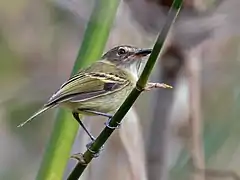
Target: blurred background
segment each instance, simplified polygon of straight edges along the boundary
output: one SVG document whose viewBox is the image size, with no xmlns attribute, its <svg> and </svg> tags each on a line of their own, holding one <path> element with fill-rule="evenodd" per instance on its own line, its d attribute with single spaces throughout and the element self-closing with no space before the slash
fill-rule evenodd
<svg viewBox="0 0 240 180">
<path fill-rule="evenodd" d="M 104 179 L 147 180 L 169 180 L 240 179 L 240 82 L 240 20 L 240 0 L 185 0 L 183 9 L 169 36 L 162 58 L 158 62 L 152 75 L 151 80 L 155 82 L 164 82 L 174 86 L 173 90 L 157 90 L 141 95 L 134 107 L 127 115 L 122 126 L 110 139 L 100 157 L 93 162 L 85 174 L 84 179 Z M 95 1 L 91 0 L 24 0 L 14 1 L 0 0 L 0 80 L 0 180 L 31 180 L 35 178 L 41 162 L 45 147 L 53 127 L 55 114 L 54 110 L 48 112 L 22 128 L 15 128 L 19 123 L 25 120 L 42 105 L 69 76 L 78 52 L 79 46 L 83 38 L 84 32 Z M 152 47 L 156 37 L 163 24 L 172 0 L 126 0 L 121 1 L 113 27 L 105 50 L 120 44 L 128 44 L 143 47 Z M 86 136 L 80 131 L 73 148 L 72 152 L 78 152 L 85 149 Z M 103 121 L 90 120 L 88 126 L 96 136 L 103 127 Z M 65 179 L 75 165 L 75 161 L 70 160 L 65 173 Z"/>
</svg>

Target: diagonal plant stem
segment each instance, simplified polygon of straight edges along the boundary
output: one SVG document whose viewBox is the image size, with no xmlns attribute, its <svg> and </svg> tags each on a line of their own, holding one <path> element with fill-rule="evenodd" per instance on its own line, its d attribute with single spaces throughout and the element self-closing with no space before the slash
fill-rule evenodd
<svg viewBox="0 0 240 180">
<path fill-rule="evenodd" d="M 180 10 L 182 4 L 182 0 L 174 0 L 174 1 L 168 14 L 165 25 L 164 26 L 158 37 L 154 46 L 152 52 L 142 73 L 135 87 L 119 109 L 115 114 L 109 123 L 109 126 L 114 127 L 115 127 L 119 124 L 120 124 L 123 118 L 134 103 L 143 90 L 147 82 L 151 72 L 157 60 L 159 53 L 161 53 L 162 52 L 164 43 L 171 28 L 171 27 L 175 20 Z M 71 173 L 68 178 L 68 180 L 77 180 L 82 174 L 86 168 L 93 158 L 93 153 L 90 151 L 95 151 L 96 152 L 100 150 L 100 149 L 104 144 L 113 132 L 115 130 L 110 128 L 106 127 L 103 130 L 91 146 L 89 151 L 89 149 L 83 154 L 81 154 L 80 160 L 75 167 Z"/>
<path fill-rule="evenodd" d="M 68 112 L 61 110 L 58 114 L 54 128 L 51 135 L 49 143 L 45 151 L 44 157 L 37 175 L 37 180 L 58 180 L 63 178 L 64 171 L 70 156 L 71 149 L 75 139 L 76 133 L 77 135 L 78 125 L 73 119 Z M 116 14 L 119 1 L 115 0 L 95 0 L 95 5 L 87 26 L 81 46 L 72 73 L 72 75 L 76 73 L 79 69 L 87 66 L 98 59 L 101 55 L 103 51 L 108 38 L 108 36 Z"/>
</svg>

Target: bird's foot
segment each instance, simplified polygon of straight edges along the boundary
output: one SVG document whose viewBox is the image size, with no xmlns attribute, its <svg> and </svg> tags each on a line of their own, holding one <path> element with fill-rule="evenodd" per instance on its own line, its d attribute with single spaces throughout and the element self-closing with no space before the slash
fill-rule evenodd
<svg viewBox="0 0 240 180">
<path fill-rule="evenodd" d="M 88 151 L 92 153 L 93 158 L 95 158 L 99 157 L 100 153 L 103 149 L 103 146 L 97 151 L 92 150 L 91 147 L 94 142 L 95 141 L 92 141 L 86 145 L 86 146 L 88 150 Z"/>
<path fill-rule="evenodd" d="M 107 122 L 104 123 L 106 127 L 110 128 L 111 129 L 116 129 L 120 128 L 121 125 L 122 124 L 117 122 L 117 126 L 111 126 L 110 123 L 111 119 L 110 117 L 107 121 Z"/>
</svg>

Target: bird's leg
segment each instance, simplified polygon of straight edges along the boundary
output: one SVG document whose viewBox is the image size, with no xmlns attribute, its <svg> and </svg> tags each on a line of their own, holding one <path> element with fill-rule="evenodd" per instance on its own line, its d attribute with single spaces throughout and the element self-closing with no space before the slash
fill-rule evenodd
<svg viewBox="0 0 240 180">
<path fill-rule="evenodd" d="M 90 148 L 93 143 L 95 140 L 94 136 L 90 133 L 82 122 L 79 117 L 79 114 L 75 112 L 71 113 L 73 114 L 73 116 L 84 130 L 88 135 L 90 137 L 91 141 L 91 142 L 86 145 L 87 149 L 93 154 L 93 157 L 98 157 L 99 155 L 99 151 L 96 152 L 91 150 Z M 78 157 L 80 153 L 76 154 L 75 154 L 70 157 L 78 160 L 79 160 L 79 157 Z M 102 149 L 101 147 L 100 152 Z"/>
<path fill-rule="evenodd" d="M 87 149 L 92 153 L 94 158 L 98 157 L 99 156 L 99 152 L 102 151 L 103 147 L 102 146 L 100 150 L 96 152 L 96 151 L 91 150 L 91 145 L 94 143 L 95 139 L 93 135 L 92 137 L 92 135 L 87 129 L 80 119 L 79 116 L 79 114 L 75 112 L 73 112 L 73 115 L 76 120 L 77 120 L 80 125 L 88 135 L 92 141 L 86 145 Z M 95 114 L 107 117 L 112 117 L 112 116 L 107 114 L 101 113 L 96 114 L 98 113 L 94 111 L 88 111 L 84 110 L 85 112 L 89 112 Z M 75 158 L 79 156 L 79 152 L 78 154 L 75 154 L 70 157 L 77 159 L 78 161 L 78 158 Z M 82 109 L 81 111 L 83 111 Z"/>
<path fill-rule="evenodd" d="M 172 86 L 162 83 L 147 83 L 144 89 L 145 91 L 149 91 L 156 88 L 172 88 Z"/>
<path fill-rule="evenodd" d="M 96 115 L 107 117 L 108 117 L 108 118 L 107 122 L 104 123 L 107 127 L 111 129 L 115 129 L 120 127 L 121 123 L 118 123 L 118 125 L 114 127 L 109 125 L 109 123 L 110 121 L 113 116 L 109 114 L 95 111 L 89 110 L 80 110 L 82 111 L 95 114 Z"/>
<path fill-rule="evenodd" d="M 88 135 L 93 142 L 95 139 L 93 135 L 89 132 L 81 120 L 80 121 L 79 114 L 75 112 L 72 113 L 74 118 L 75 118 L 75 121 L 76 119 L 79 124 L 84 130 Z"/>
<path fill-rule="evenodd" d="M 87 149 L 92 153 L 94 158 L 98 157 L 100 152 L 101 150 L 102 152 L 103 147 L 98 151 L 97 152 L 92 150 L 91 147 L 92 144 L 94 143 L 95 139 L 91 134 L 86 128 L 80 119 L 78 113 L 74 112 L 73 111 L 73 115 L 74 117 L 83 128 L 87 134 L 88 134 L 92 141 L 86 145 Z M 110 126 L 109 123 L 112 117 L 112 115 L 105 113 L 100 112 L 86 109 L 79 109 L 79 111 L 86 112 L 86 113 L 90 113 L 101 116 L 106 117 L 108 118 L 107 122 L 104 123 L 108 128 L 113 129 L 119 128 L 120 124 L 119 124 L 115 127 Z M 83 155 L 81 153 L 75 154 L 70 157 L 73 158 L 77 160 L 79 160 L 79 158 Z"/>
</svg>

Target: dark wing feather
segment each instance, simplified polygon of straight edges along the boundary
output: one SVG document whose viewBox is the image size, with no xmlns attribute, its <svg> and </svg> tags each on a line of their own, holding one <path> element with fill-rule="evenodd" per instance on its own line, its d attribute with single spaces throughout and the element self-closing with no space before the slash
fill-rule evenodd
<svg viewBox="0 0 240 180">
<path fill-rule="evenodd" d="M 126 86 L 128 84 L 120 84 L 113 82 L 115 83 L 104 83 L 103 88 L 102 90 L 87 92 L 79 94 L 74 95 L 67 100 L 69 100 L 73 102 L 76 102 L 92 98 L 103 95 L 104 94 L 113 92 L 117 90 L 119 90 Z"/>
</svg>

